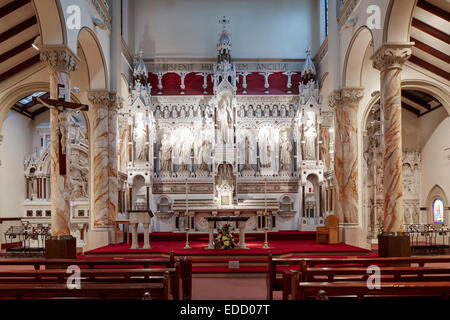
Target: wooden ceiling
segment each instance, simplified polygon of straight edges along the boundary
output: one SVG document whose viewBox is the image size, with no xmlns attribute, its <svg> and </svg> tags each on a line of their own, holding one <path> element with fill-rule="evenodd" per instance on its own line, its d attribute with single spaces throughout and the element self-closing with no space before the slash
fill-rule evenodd
<svg viewBox="0 0 450 320">
<path fill-rule="evenodd" d="M 33 119 L 38 115 L 44 112 L 49 109 L 47 107 L 37 102 L 31 97 L 36 96 L 42 98 L 49 98 L 50 94 L 47 92 L 38 92 L 23 98 L 14 104 L 13 108 L 11 109 L 31 119 Z"/>
<path fill-rule="evenodd" d="M 0 82 L 1 82 L 35 64 L 40 62 L 39 52 L 31 46 L 36 37 L 40 34 L 36 16 L 34 10 L 31 0 L 0 0 Z"/>
<path fill-rule="evenodd" d="M 413 18 L 411 24 L 411 31 L 410 38 L 415 44 L 412 50 L 412 55 L 409 61 L 417 65 L 431 73 L 450 82 L 450 57 L 448 54 L 450 51 L 450 2 L 442 0 L 418 0 L 416 7 L 413 13 Z"/>
<path fill-rule="evenodd" d="M 424 92 L 416 90 L 402 90 L 402 99 L 401 97 L 402 108 L 414 113 L 418 118 L 443 106 L 439 101 L 432 96 Z"/>
</svg>

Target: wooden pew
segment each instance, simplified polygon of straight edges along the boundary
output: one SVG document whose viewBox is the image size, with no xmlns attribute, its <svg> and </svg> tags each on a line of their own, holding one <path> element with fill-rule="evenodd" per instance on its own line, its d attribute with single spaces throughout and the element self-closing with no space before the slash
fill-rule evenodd
<svg viewBox="0 0 450 320">
<path fill-rule="evenodd" d="M 282 291 L 283 299 L 287 299 L 288 294 L 291 292 L 290 283 L 291 285 L 291 273 L 288 271 L 282 272 L 282 278 L 277 278 L 277 273 L 281 273 L 277 270 L 277 266 L 292 266 L 292 269 L 300 270 L 300 264 L 302 263 L 306 266 L 312 267 L 320 265 L 323 266 L 330 266 L 342 268 L 350 265 L 367 267 L 371 265 L 389 266 L 392 265 L 417 264 L 421 267 L 436 263 L 450 263 L 450 256 L 437 256 L 398 257 L 378 257 L 356 258 L 352 257 L 332 258 L 273 258 L 271 252 L 268 253 L 268 266 L 266 278 L 267 286 L 267 300 L 273 300 L 273 291 Z"/>
<path fill-rule="evenodd" d="M 380 278 L 384 281 L 393 281 L 397 282 L 406 281 L 410 282 L 415 281 L 450 281 L 450 267 L 380 267 Z M 329 282 L 342 281 L 366 281 L 373 273 L 367 271 L 367 267 L 340 267 L 336 268 L 330 267 L 316 268 L 302 268 L 301 266 L 300 280 L 304 282 L 321 282 L 325 281 Z"/>
<path fill-rule="evenodd" d="M 292 292 L 291 299 L 296 300 L 303 300 L 316 297 L 321 290 L 325 291 L 327 297 L 355 297 L 358 299 L 363 299 L 367 297 L 439 297 L 442 299 L 447 299 L 450 292 L 450 282 L 437 282 L 433 281 L 429 282 L 380 282 L 380 289 L 370 289 L 367 285 L 366 281 L 336 282 L 299 282 L 300 273 L 294 272 L 292 276 Z"/>
<path fill-rule="evenodd" d="M 183 284 L 182 289 L 182 300 L 191 300 L 192 298 L 192 258 L 187 256 L 186 257 L 182 257 L 180 258 L 181 266 L 181 280 Z"/>
<path fill-rule="evenodd" d="M 159 282 L 145 283 L 82 283 L 80 289 L 69 289 L 66 283 L 16 283 L 0 284 L 0 299 L 34 299 L 57 298 L 69 298 L 96 299 L 142 299 L 145 293 L 150 293 L 151 299 L 164 300 L 168 300 L 170 287 L 168 274 L 158 277 Z M 155 276 L 153 280 L 157 280 Z"/>
</svg>

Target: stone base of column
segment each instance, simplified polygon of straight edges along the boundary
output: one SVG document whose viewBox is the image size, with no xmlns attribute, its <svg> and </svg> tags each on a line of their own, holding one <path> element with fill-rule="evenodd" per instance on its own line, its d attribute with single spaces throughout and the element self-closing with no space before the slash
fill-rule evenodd
<svg viewBox="0 0 450 320">
<path fill-rule="evenodd" d="M 411 257 L 410 235 L 406 233 L 385 233 L 378 236 L 378 255 L 381 257 Z"/>
<path fill-rule="evenodd" d="M 114 242 L 114 231 L 112 227 L 110 228 L 94 229 L 88 230 L 86 240 L 86 244 L 82 250 L 86 251 L 98 248 L 99 247 L 105 246 Z"/>
<path fill-rule="evenodd" d="M 371 246 L 367 239 L 367 232 L 363 229 L 357 224 L 353 225 L 354 224 L 340 224 L 340 241 L 346 244 L 366 249 L 371 251 Z"/>
<path fill-rule="evenodd" d="M 76 238 L 70 235 L 66 235 L 68 236 L 63 236 L 53 237 L 45 241 L 45 259 L 76 259 Z M 53 265 L 55 266 L 46 266 L 47 269 L 55 269 L 64 268 L 64 266 Z"/>
</svg>

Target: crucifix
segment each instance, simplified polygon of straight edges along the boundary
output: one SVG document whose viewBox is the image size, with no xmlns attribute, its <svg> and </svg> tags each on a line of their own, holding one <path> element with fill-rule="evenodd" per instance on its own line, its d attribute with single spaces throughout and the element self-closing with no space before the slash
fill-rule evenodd
<svg viewBox="0 0 450 320">
<path fill-rule="evenodd" d="M 88 111 L 88 105 L 64 101 L 65 86 L 61 84 L 58 84 L 58 99 L 42 98 L 38 97 L 34 97 L 33 100 L 35 103 L 39 103 L 45 106 L 50 109 L 55 107 L 58 112 L 58 127 L 57 132 L 59 139 L 58 157 L 59 161 L 59 170 L 60 175 L 67 175 L 66 160 L 66 150 L 68 129 L 67 118 L 67 114 L 63 114 L 66 110 L 70 110 L 70 112 L 83 111 Z"/>
</svg>

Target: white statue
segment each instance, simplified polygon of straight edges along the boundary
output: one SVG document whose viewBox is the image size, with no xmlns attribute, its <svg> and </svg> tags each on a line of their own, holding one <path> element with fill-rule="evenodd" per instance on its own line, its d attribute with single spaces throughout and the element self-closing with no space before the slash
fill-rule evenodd
<svg viewBox="0 0 450 320">
<path fill-rule="evenodd" d="M 219 102 L 218 111 L 218 117 L 219 131 L 220 135 L 218 143 L 221 144 L 231 144 L 233 136 L 233 120 L 231 112 L 231 96 L 223 96 Z"/>
<path fill-rule="evenodd" d="M 255 163 L 254 158 L 254 147 L 248 136 L 245 136 L 244 145 L 244 159 L 245 163 L 244 167 L 246 168 L 250 168 L 252 164 L 254 164 Z"/>
<path fill-rule="evenodd" d="M 188 170 L 188 165 L 190 164 L 191 160 L 191 151 L 192 141 L 190 141 L 188 136 L 184 135 L 182 139 L 178 139 L 177 148 L 176 148 L 180 166 L 178 171 L 184 171 Z"/>
<path fill-rule="evenodd" d="M 172 152 L 172 145 L 169 137 L 166 133 L 161 141 L 160 148 L 160 172 L 164 172 L 168 171 L 169 172 L 171 171 L 170 164 Z"/>
<path fill-rule="evenodd" d="M 134 133 L 135 151 L 135 160 L 146 160 L 146 151 L 145 153 L 146 145 L 146 130 L 145 125 L 142 114 L 138 113 L 136 118 L 135 125 Z"/>
<path fill-rule="evenodd" d="M 261 165 L 263 168 L 267 168 L 271 167 L 271 156 L 272 152 L 271 139 L 269 132 L 267 128 L 260 130 L 259 141 L 259 147 L 260 161 Z"/>
<path fill-rule="evenodd" d="M 83 159 L 78 152 L 72 152 L 71 156 L 72 156 L 71 162 L 70 179 L 71 188 L 72 188 L 71 194 L 71 198 L 73 199 L 88 198 L 87 187 L 88 168 L 87 159 Z"/>
<path fill-rule="evenodd" d="M 315 113 L 313 112 L 308 112 L 304 129 L 304 138 L 305 142 L 304 151 L 304 159 L 307 160 L 315 160 L 316 155 L 315 154 L 315 141 L 317 136 L 315 124 Z"/>
<path fill-rule="evenodd" d="M 282 135 L 282 138 L 280 142 L 280 169 L 290 171 L 291 169 L 291 163 L 292 145 L 289 139 L 288 134 L 285 130 Z"/>
<path fill-rule="evenodd" d="M 198 169 L 201 170 L 207 170 L 207 166 L 209 162 L 209 150 L 210 142 L 208 138 L 206 133 L 202 130 L 200 128 L 200 134 L 199 132 L 198 137 L 194 142 L 194 146 L 195 160 L 198 165 Z"/>
</svg>

